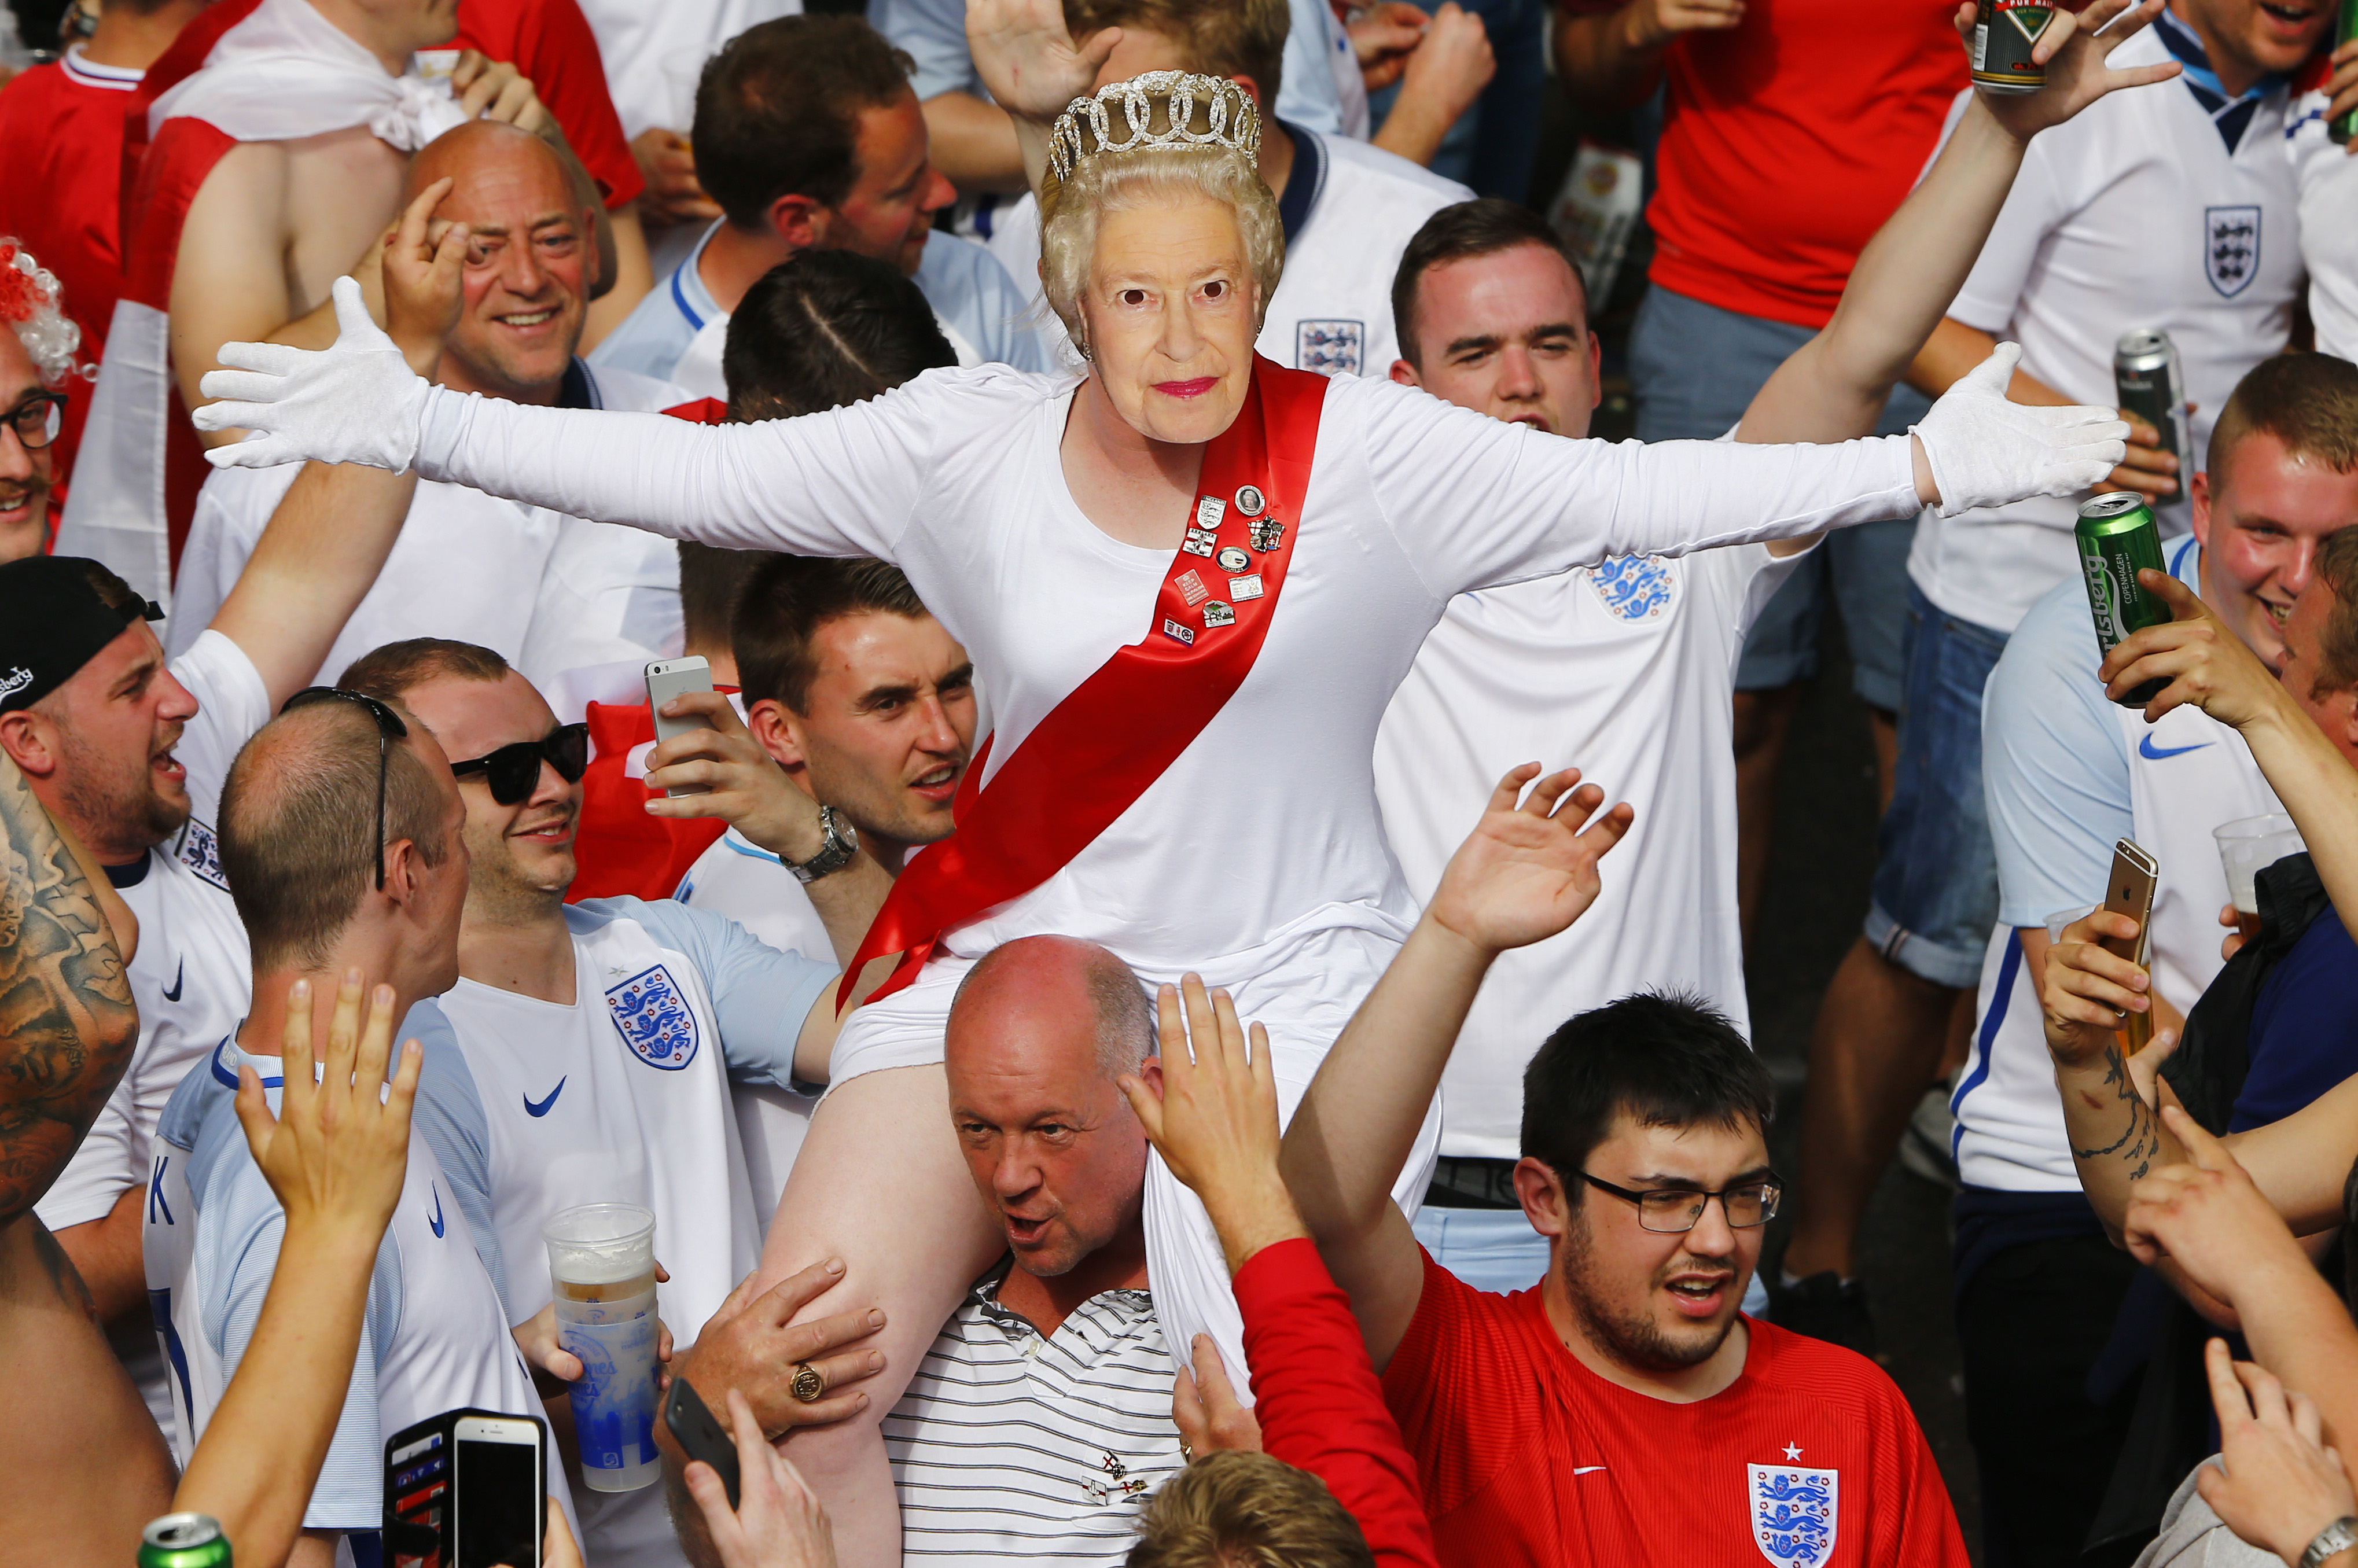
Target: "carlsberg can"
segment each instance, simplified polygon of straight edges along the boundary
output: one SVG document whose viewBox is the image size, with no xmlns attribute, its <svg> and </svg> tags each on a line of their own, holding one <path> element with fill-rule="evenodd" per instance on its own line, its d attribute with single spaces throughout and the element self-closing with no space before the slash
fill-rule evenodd
<svg viewBox="0 0 2358 1568">
<path fill-rule="evenodd" d="M 2074 532 L 2102 657 L 2136 631 L 2171 620 L 2169 605 L 2139 586 L 2136 574 L 2143 568 L 2165 570 L 2158 523 L 2144 495 L 2132 492 L 2114 492 L 2095 497 L 2081 506 Z M 2168 684 L 2155 679 L 2118 699 L 2122 706 L 2142 708 Z"/>
<path fill-rule="evenodd" d="M 137 1568 L 232 1568 L 232 1548 L 217 1521 L 211 1516 L 194 1512 L 177 1512 L 159 1517 L 146 1526 L 136 1560 Z"/>
<path fill-rule="evenodd" d="M 2342 0 L 2333 34 L 2333 48 L 2358 37 L 2358 0 Z M 2353 110 L 2328 121 L 2328 135 L 2332 143 L 2345 145 L 2358 133 L 2358 110 Z"/>
<path fill-rule="evenodd" d="M 2157 329 L 2135 329 L 2124 334 L 2117 341 L 2115 361 L 2117 405 L 2124 414 L 2141 419 L 2160 433 L 2160 446 L 2180 460 L 2179 492 L 2169 503 L 2183 500 L 2189 447 L 2182 374 L 2174 344 L 2166 332 Z"/>
<path fill-rule="evenodd" d="M 2045 68 L 2032 59 L 2033 45 L 2053 14 L 2055 6 L 2028 0 L 1980 0 L 1972 49 L 1971 79 L 1975 87 L 1989 92 L 2008 94 L 2035 92 L 2045 85 Z"/>
</svg>

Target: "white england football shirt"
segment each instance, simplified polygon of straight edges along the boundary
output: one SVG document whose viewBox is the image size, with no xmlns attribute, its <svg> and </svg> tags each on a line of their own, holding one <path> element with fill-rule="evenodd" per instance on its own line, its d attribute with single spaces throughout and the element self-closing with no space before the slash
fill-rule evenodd
<svg viewBox="0 0 2358 1568">
<path fill-rule="evenodd" d="M 733 38 L 758 23 L 803 11 L 802 0 L 667 0 L 655 6 L 636 0 L 582 0 L 581 9 L 596 38 L 608 88 L 626 137 L 634 137 L 650 127 L 665 127 L 687 135 L 692 124 L 694 88 L 703 62 Z"/>
<path fill-rule="evenodd" d="M 821 962 L 832 962 L 833 944 L 806 891 L 773 853 L 749 842 L 732 827 L 693 864 L 673 896 L 680 903 L 728 917 L 773 949 Z M 765 1234 L 806 1132 L 818 1097 L 772 1083 L 739 1081 L 731 1085 L 736 1119 L 754 1202 Z"/>
<path fill-rule="evenodd" d="M 499 499 L 462 486 L 421 481 L 384 567 L 330 649 L 316 678 L 331 685 L 356 658 L 389 643 L 422 636 L 448 637 L 484 645 L 518 663 L 525 654 L 553 562 L 564 574 L 548 585 L 550 624 L 571 619 L 579 645 L 608 647 L 627 630 L 648 638 L 658 650 L 679 637 L 676 555 L 671 557 L 669 593 L 649 587 L 648 546 L 631 533 Z M 177 651 L 198 633 L 224 601 L 302 465 L 212 471 L 200 490 L 176 584 L 169 644 Z M 577 361 L 568 378 L 568 406 L 654 412 L 688 401 L 691 395 L 666 382 Z"/>
<path fill-rule="evenodd" d="M 2303 260 L 2294 178 L 2282 146 L 2287 102 L 2281 87 L 2257 100 L 2233 146 L 2184 79 L 2109 96 L 2033 141 L 1996 225 L 1949 315 L 2023 346 L 2022 369 L 2076 402 L 2111 406 L 2117 399 L 2112 361 L 2118 337 L 2133 328 L 2162 328 L 2175 341 L 2194 412 L 2186 481 L 2199 465 L 2214 419 L 2244 371 L 2284 347 Z M 2042 498 L 1942 518 L 1928 510 L 1920 522 L 1909 561 L 1910 578 L 1942 610 L 1997 632 L 2010 633 L 2032 602 L 2076 569 L 2071 535 L 2079 497 Z M 2164 20 L 2119 46 L 2111 59 L 2117 68 L 2161 62 L 2172 58 L 2158 34 Z M 2164 527 L 2183 532 L 2184 507 L 2165 509 Z M 1966 90 L 1951 114 L 1952 128 L 1972 90 Z"/>
<path fill-rule="evenodd" d="M 1280 207 L 1286 240 L 1283 269 L 1255 346 L 1260 353 L 1283 365 L 1331 374 L 1385 376 L 1400 355 L 1390 301 L 1392 280 L 1408 241 L 1435 211 L 1473 198 L 1473 191 L 1396 156 L 1356 140 L 1289 124 L 1296 156 Z M 1039 298 L 1040 222 L 1035 199 L 1028 195 L 993 211 L 990 249 Z"/>
<path fill-rule="evenodd" d="M 1425 902 L 1508 769 L 1535 760 L 1550 772 L 1570 765 L 1637 813 L 1628 835 L 1606 860 L 1598 902 L 1566 933 L 1501 957 L 1486 979 L 1443 1077 L 1443 1154 L 1510 1160 L 1519 1156 L 1522 1072 L 1539 1045 L 1568 1017 L 1647 988 L 1695 992 L 1750 1034 L 1736 890 L 1736 836 L 1732 719 L 1733 668 L 1749 622 L 1801 557 L 1773 560 L 1765 546 L 1745 546 L 1671 559 L 1626 557 L 1563 575 L 1454 599 L 1392 699 L 1376 740 L 1376 784 L 1386 832 L 1417 900 Z"/>
<path fill-rule="evenodd" d="M 2320 87 L 2299 93 L 2292 104 L 2285 142 L 2298 181 L 2300 231 L 2309 285 L 2308 298 L 2317 350 L 2346 359 L 2358 359 L 2358 259 L 2347 241 L 2358 229 L 2358 158 L 2329 136 L 2325 115 L 2331 96 Z"/>
</svg>

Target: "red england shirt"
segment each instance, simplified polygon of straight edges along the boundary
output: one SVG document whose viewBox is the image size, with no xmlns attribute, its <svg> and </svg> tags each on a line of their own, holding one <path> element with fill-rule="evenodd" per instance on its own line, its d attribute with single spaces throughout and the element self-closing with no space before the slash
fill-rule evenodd
<svg viewBox="0 0 2358 1568">
<path fill-rule="evenodd" d="M 1735 29 L 1685 34 L 1666 52 L 1667 109 L 1657 153 L 1657 192 L 1647 216 L 1658 240 L 1651 281 L 1676 292 L 1743 314 L 1821 329 L 1832 314 L 1860 250 L 1909 190 L 1934 150 L 1949 103 L 1969 81 L 1965 54 L 1953 27 L 1953 0 L 1897 0 L 1865 11 L 1853 0 L 1778 0 L 1751 5 Z"/>
<path fill-rule="evenodd" d="M 1426 1257 L 1422 1295 L 1407 1334 L 1382 1376 L 1385 1396 L 1413 1456 L 1444 1568 L 1630 1568 L 1765 1563 L 1796 1568 L 1965 1568 L 1967 1558 L 1942 1476 L 1909 1408 L 1887 1376 L 1858 1354 L 1747 1318 L 1749 1346 L 1743 1373 L 1721 1393 L 1685 1404 L 1656 1399 L 1598 1378 L 1564 1347 L 1545 1314 L 1539 1287 L 1509 1296 L 1475 1290 Z"/>
<path fill-rule="evenodd" d="M 0 236 L 14 237 L 59 279 L 62 310 L 82 331 L 78 362 L 94 367 L 100 362 L 123 276 L 120 230 L 125 110 L 134 103 L 144 71 L 87 63 L 78 45 L 62 60 L 28 69 L 0 89 L 0 163 L 10 172 L 0 183 Z M 65 388 L 70 396 L 57 449 L 57 478 L 66 480 L 90 405 L 91 384 L 79 381 Z"/>
<path fill-rule="evenodd" d="M 451 47 L 480 49 L 488 59 L 512 64 L 531 81 L 589 173 L 603 187 L 609 208 L 618 208 L 639 196 L 645 185 L 611 99 L 596 39 L 577 0 L 463 0 L 459 10 L 460 31 Z"/>
</svg>

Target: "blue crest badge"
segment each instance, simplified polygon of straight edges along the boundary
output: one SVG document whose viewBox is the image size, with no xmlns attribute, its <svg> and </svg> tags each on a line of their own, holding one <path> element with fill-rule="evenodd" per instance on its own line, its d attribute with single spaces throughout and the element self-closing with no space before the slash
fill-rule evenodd
<svg viewBox="0 0 2358 1568">
<path fill-rule="evenodd" d="M 1589 579 L 1608 611 L 1625 621 L 1634 622 L 1655 619 L 1670 607 L 1675 595 L 1676 580 L 1670 566 L 1658 557 L 1625 555 L 1610 557 L 1588 570 Z"/>
<path fill-rule="evenodd" d="M 698 1044 L 698 1028 L 695 1014 L 665 967 L 658 964 L 611 988 L 604 993 L 616 1027 L 632 1052 L 649 1065 L 666 1071 L 681 1070 L 694 1059 Z"/>
<path fill-rule="evenodd" d="M 1321 319 L 1297 322 L 1297 368 L 1328 375 L 1361 373 L 1365 340 L 1364 324 L 1359 320 Z"/>
<path fill-rule="evenodd" d="M 191 817 L 188 822 L 178 852 L 179 859 L 200 878 L 225 892 L 227 888 L 225 874 L 221 862 L 217 835 L 210 826 Z"/>
<path fill-rule="evenodd" d="M 1747 1468 L 1752 1531 L 1756 1543 L 1771 1564 L 1815 1567 L 1831 1560 L 1836 1542 L 1838 1472 L 1832 1468 L 1750 1465 Z"/>
<path fill-rule="evenodd" d="M 2260 253 L 2262 208 L 2256 205 L 2212 206 L 2205 209 L 2205 271 L 2215 292 L 2227 298 L 2239 295 L 2255 276 Z"/>
</svg>

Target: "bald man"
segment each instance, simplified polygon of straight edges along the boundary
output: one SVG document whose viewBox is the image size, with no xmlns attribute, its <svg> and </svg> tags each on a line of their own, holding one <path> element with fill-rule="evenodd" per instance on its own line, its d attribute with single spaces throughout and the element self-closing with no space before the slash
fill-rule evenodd
<svg viewBox="0 0 2358 1568">
<path fill-rule="evenodd" d="M 388 325 L 416 370 L 449 387 L 540 406 L 657 411 L 689 400 L 678 388 L 633 373 L 589 365 L 575 354 L 600 266 L 593 241 L 594 206 L 581 200 L 563 157 L 541 138 L 499 122 L 473 121 L 445 133 L 416 155 L 407 172 L 403 222 L 390 237 L 383 268 Z M 232 589 L 273 512 L 291 508 L 385 519 L 407 514 L 399 540 L 380 578 L 321 665 L 322 680 L 379 645 L 429 635 L 489 646 L 512 662 L 522 653 L 541 579 L 567 518 L 464 488 L 360 467 L 313 465 L 216 471 L 205 481 L 182 558 L 172 625 L 192 637 Z M 679 624 L 676 572 L 669 582 L 623 586 L 617 618 L 651 654 L 676 650 Z"/>
<path fill-rule="evenodd" d="M 1148 1142 L 1117 1083 L 1127 1073 L 1159 1082 L 1150 1002 L 1134 975 L 1107 948 L 1074 938 L 1039 935 L 1004 945 L 980 961 L 961 982 L 947 1024 L 946 1065 L 951 1119 L 979 1196 L 1000 1219 L 1010 1252 L 982 1278 L 938 1339 L 883 1427 L 910 1548 L 954 1540 L 961 1555 L 1121 1562 L 1147 1494 L 1183 1463 L 1171 1412 L 1175 1365 L 1152 1310 L 1141 1214 Z"/>
</svg>

